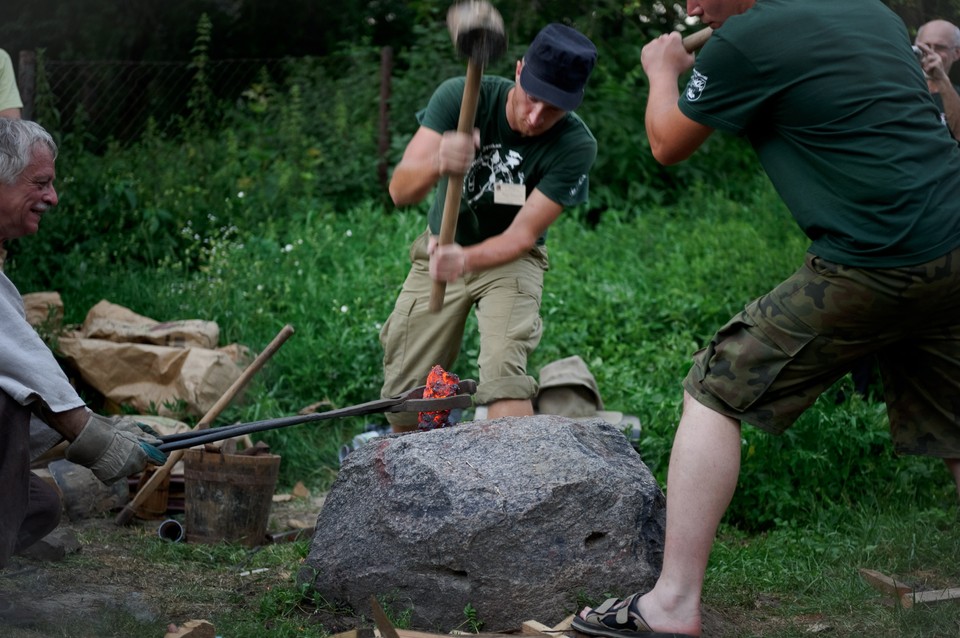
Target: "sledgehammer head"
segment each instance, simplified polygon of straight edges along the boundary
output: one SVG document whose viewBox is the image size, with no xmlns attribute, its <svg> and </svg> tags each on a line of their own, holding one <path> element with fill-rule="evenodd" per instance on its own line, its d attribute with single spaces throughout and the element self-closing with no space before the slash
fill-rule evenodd
<svg viewBox="0 0 960 638">
<path fill-rule="evenodd" d="M 500 14 L 489 2 L 482 0 L 464 0 L 451 6 L 447 15 L 447 25 L 457 52 L 460 56 L 468 58 L 476 64 L 483 66 L 499 57 L 505 52 L 507 44 L 503 20 Z"/>
</svg>

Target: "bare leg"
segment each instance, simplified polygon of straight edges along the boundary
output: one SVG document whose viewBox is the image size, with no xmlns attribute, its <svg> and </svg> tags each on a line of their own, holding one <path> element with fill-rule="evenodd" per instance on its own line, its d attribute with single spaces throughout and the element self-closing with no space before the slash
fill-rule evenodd
<svg viewBox="0 0 960 638">
<path fill-rule="evenodd" d="M 505 399 L 493 402 L 488 405 L 487 419 L 491 420 L 503 417 L 510 416 L 518 417 L 521 416 L 530 416 L 534 415 L 532 401 L 528 399 L 524 400 Z"/>
<path fill-rule="evenodd" d="M 661 574 L 653 590 L 644 595 L 639 602 L 640 612 L 651 627 L 663 631 L 670 630 L 698 636 L 701 630 L 700 598 L 707 563 L 718 526 L 733 496 L 739 474 L 741 438 L 739 422 L 710 410 L 685 393 L 683 414 L 674 440 L 667 478 L 667 522 L 663 565 Z"/>
<path fill-rule="evenodd" d="M 945 464 L 953 477 L 958 491 L 958 497 L 960 497 L 960 459 L 954 458 L 950 459 L 944 459 Z"/>
</svg>

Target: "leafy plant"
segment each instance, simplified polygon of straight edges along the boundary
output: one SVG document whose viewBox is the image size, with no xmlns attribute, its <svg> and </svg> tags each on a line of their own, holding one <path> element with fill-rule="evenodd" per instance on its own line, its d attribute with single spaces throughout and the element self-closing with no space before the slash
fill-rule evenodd
<svg viewBox="0 0 960 638">
<path fill-rule="evenodd" d="M 479 618 L 478 611 L 469 602 L 464 608 L 463 612 L 466 620 L 460 627 L 465 627 L 465 630 L 471 633 L 479 633 L 482 629 L 484 623 Z"/>
</svg>

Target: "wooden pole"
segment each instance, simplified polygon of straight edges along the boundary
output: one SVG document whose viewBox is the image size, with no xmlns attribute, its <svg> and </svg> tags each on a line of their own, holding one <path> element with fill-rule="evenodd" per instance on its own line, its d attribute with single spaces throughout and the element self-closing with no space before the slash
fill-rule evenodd
<svg viewBox="0 0 960 638">
<path fill-rule="evenodd" d="M 388 187 L 388 154 L 390 146 L 390 131 L 389 104 L 391 96 L 391 82 L 393 62 L 393 48 L 385 45 L 381 50 L 381 71 L 379 117 L 378 152 L 379 156 L 378 171 L 378 180 L 385 191 Z"/>
<path fill-rule="evenodd" d="M 287 324 L 246 369 L 206 414 L 194 429 L 199 430 L 208 428 L 251 379 L 294 332 L 293 326 Z M 174 465 L 179 462 L 186 450 L 177 450 L 168 455 L 168 459 L 164 465 L 156 469 L 147 481 L 137 492 L 128 504 L 120 511 L 115 520 L 116 525 L 124 525 L 130 522 L 135 514 L 135 510 L 153 493 L 158 486 L 170 473 Z"/>
<path fill-rule="evenodd" d="M 25 120 L 32 120 L 34 116 L 34 109 L 36 94 L 36 52 L 32 50 L 22 50 L 19 54 L 19 63 L 17 84 L 23 105 L 21 112 L 21 118 Z"/>
</svg>

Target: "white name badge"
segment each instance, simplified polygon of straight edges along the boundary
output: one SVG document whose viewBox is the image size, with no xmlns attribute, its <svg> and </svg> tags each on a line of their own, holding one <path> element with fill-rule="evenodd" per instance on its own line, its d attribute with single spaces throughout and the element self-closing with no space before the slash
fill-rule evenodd
<svg viewBox="0 0 960 638">
<path fill-rule="evenodd" d="M 498 182 L 494 184 L 494 203 L 498 204 L 507 205 L 523 206 L 526 199 L 526 189 L 524 184 L 503 183 Z"/>
</svg>

